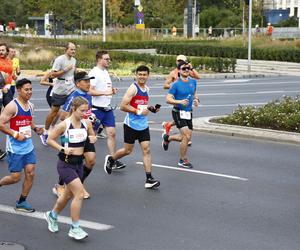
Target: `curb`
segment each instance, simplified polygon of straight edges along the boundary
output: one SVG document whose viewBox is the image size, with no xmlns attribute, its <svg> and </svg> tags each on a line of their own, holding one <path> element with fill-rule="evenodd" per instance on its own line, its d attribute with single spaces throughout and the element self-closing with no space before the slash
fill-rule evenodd
<svg viewBox="0 0 300 250">
<path fill-rule="evenodd" d="M 277 73 L 263 73 L 252 72 L 248 73 L 212 73 L 214 74 L 207 73 L 209 74 L 202 73 L 200 76 L 200 82 L 201 80 L 202 79 L 231 79 L 252 78 L 258 78 L 271 77 L 284 75 L 285 74 Z M 23 70 L 21 76 L 18 78 L 28 78 L 29 80 L 33 80 L 37 78 L 37 77 L 41 77 L 41 73 L 42 75 L 46 72 L 33 72 L 27 73 L 26 70 Z M 165 79 L 167 75 L 150 75 L 150 80 L 165 80 Z M 112 79 L 123 81 L 128 80 L 133 80 L 135 76 L 129 76 L 119 77 L 119 79 L 115 78 L 117 77 L 112 76 Z"/>
<path fill-rule="evenodd" d="M 296 144 L 300 145 L 300 134 L 291 132 L 273 130 L 269 129 L 263 129 L 259 128 L 247 127 L 232 125 L 222 124 L 211 122 L 209 121 L 216 118 L 220 118 L 220 116 L 216 116 L 214 117 L 205 117 L 197 118 L 193 119 L 194 130 L 207 133 L 218 134 L 230 136 L 235 136 L 245 138 L 249 138 L 265 140 L 279 142 Z"/>
</svg>

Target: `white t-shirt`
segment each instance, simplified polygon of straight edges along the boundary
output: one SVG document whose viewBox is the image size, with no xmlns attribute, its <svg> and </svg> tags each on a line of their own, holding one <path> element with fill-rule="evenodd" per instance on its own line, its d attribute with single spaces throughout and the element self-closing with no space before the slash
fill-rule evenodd
<svg viewBox="0 0 300 250">
<path fill-rule="evenodd" d="M 60 80 L 56 78 L 54 80 L 54 86 L 52 92 L 58 95 L 68 95 L 74 91 L 75 89 L 74 76 L 76 63 L 76 59 L 72 57 L 69 59 L 65 54 L 56 58 L 53 64 L 52 69 L 53 71 L 57 71 L 64 70 L 69 66 L 72 65 L 73 69 L 70 70 L 66 72 L 66 73 L 59 77 L 64 79 L 66 80 Z"/>
<path fill-rule="evenodd" d="M 89 72 L 89 76 L 91 77 L 91 76 L 95 77 L 95 79 L 91 79 L 90 82 L 91 86 L 96 87 L 94 88 L 98 91 L 105 91 L 112 87 L 112 82 L 108 72 L 106 69 L 102 69 L 96 66 Z M 107 107 L 111 104 L 111 100 L 112 96 L 92 96 L 92 103 L 94 106 L 101 107 Z"/>
</svg>

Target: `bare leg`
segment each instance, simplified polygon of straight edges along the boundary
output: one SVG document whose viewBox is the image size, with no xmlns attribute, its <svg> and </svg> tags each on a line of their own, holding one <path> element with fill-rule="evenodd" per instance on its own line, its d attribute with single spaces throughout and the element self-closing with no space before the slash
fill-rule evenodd
<svg viewBox="0 0 300 250">
<path fill-rule="evenodd" d="M 151 155 L 150 148 L 150 141 L 144 141 L 140 143 L 141 149 L 142 149 L 143 157 L 144 168 L 146 173 L 151 173 L 152 167 Z"/>
<path fill-rule="evenodd" d="M 124 144 L 123 148 L 119 149 L 116 153 L 112 155 L 112 158 L 115 160 L 117 160 L 125 156 L 130 154 L 132 151 L 134 147 L 134 144 L 132 144 L 124 143 Z"/>
<path fill-rule="evenodd" d="M 110 155 L 113 155 L 115 153 L 116 149 L 116 132 L 115 127 L 105 127 L 107 135 L 107 144 L 108 150 Z"/>
<path fill-rule="evenodd" d="M 58 106 L 52 106 L 50 112 L 47 117 L 45 123 L 45 129 L 48 130 L 49 130 L 51 124 L 52 124 L 56 117 L 59 111 L 60 107 Z"/>
<path fill-rule="evenodd" d="M 22 192 L 22 196 L 27 197 L 32 187 L 35 173 L 34 174 L 35 169 L 35 165 L 33 164 L 29 164 L 24 167 L 25 174 L 25 178 L 23 183 Z"/>
</svg>

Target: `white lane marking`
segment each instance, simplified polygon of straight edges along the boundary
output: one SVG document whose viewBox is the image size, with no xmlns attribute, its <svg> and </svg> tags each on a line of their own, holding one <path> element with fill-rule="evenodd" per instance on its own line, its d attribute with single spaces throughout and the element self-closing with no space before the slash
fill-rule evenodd
<svg viewBox="0 0 300 250">
<path fill-rule="evenodd" d="M 169 166 L 156 164 L 152 164 L 152 166 L 161 168 L 170 169 L 178 171 L 189 172 L 201 174 L 215 176 L 224 178 L 235 179 L 233 180 L 249 181 L 247 180 L 249 179 L 236 176 L 222 174 L 211 172 L 202 171 L 198 170 L 190 169 L 184 169 L 182 168 Z M 136 162 L 137 165 L 143 165 L 143 162 Z"/>
<path fill-rule="evenodd" d="M 299 85 L 299 81 L 289 81 L 287 82 L 257 82 L 239 83 L 224 83 L 216 84 L 218 83 L 210 84 L 209 83 L 201 84 L 201 83 L 197 86 L 200 87 L 216 87 L 225 86 L 223 87 L 230 86 L 244 86 L 261 85 L 271 85 L 288 84 L 295 84 Z"/>
<path fill-rule="evenodd" d="M 248 82 L 252 80 L 248 79 L 229 79 L 231 80 L 227 79 L 229 80 L 223 80 L 224 83 L 231 82 L 229 83 L 233 82 L 232 83 L 238 82 L 236 83 L 241 82 Z"/>
<path fill-rule="evenodd" d="M 45 220 L 43 212 L 39 212 L 37 211 L 33 213 L 28 213 L 20 212 L 16 211 L 13 207 L 4 205 L 0 205 L 0 212 L 2 212 L 24 216 L 40 219 Z M 85 220 L 80 220 L 80 225 L 83 227 L 100 231 L 103 231 L 108 230 L 113 228 L 113 226 L 111 225 L 103 224 L 89 221 Z M 70 224 L 72 223 L 71 218 L 64 216 L 58 216 L 58 222 L 66 224 Z"/>
</svg>

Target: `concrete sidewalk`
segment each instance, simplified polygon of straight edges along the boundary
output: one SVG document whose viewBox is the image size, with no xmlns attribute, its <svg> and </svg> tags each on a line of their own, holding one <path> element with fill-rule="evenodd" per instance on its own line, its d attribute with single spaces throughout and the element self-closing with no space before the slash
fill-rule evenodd
<svg viewBox="0 0 300 250">
<path fill-rule="evenodd" d="M 285 143 L 289 143 L 300 144 L 300 134 L 296 133 L 281 131 L 266 129 L 239 126 L 222 124 L 218 123 L 211 122 L 212 119 L 218 117 L 202 117 L 200 118 L 194 118 L 193 120 L 194 130 L 209 133 L 226 135 L 230 136 L 234 136 L 246 138 L 260 139 Z"/>
</svg>

